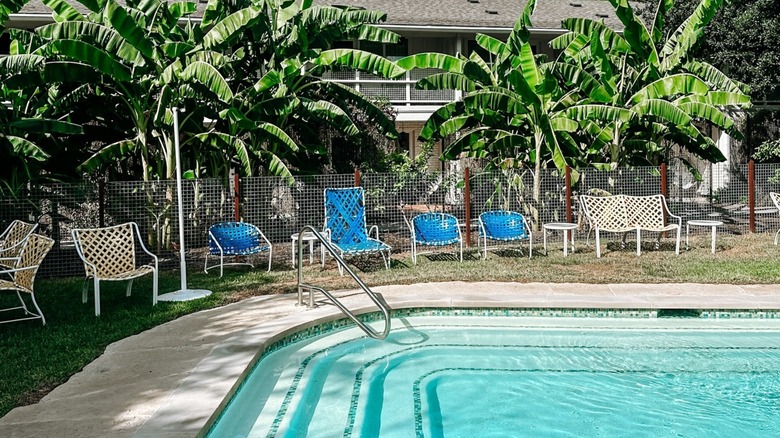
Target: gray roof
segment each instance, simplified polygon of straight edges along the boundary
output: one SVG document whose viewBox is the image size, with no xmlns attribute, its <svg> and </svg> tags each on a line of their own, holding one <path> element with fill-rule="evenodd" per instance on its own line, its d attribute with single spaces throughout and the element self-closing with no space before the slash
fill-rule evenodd
<svg viewBox="0 0 780 438">
<path fill-rule="evenodd" d="M 371 10 L 383 11 L 387 13 L 387 24 L 425 26 L 448 26 L 490 28 L 512 28 L 527 2 L 520 0 L 479 0 L 475 3 L 470 0 L 440 0 L 436 1 L 414 0 L 314 0 L 315 4 L 335 4 L 362 7 Z M 611 28 L 622 29 L 622 25 L 616 16 L 613 8 L 608 0 L 537 0 L 536 8 L 531 20 L 534 29 L 560 29 L 562 19 L 575 17 L 602 20 Z"/>
<path fill-rule="evenodd" d="M 313 0 L 316 5 L 346 5 L 387 12 L 386 24 L 414 26 L 488 28 L 512 28 L 526 3 L 521 0 L 440 0 L 436 1 L 414 0 Z M 615 29 L 622 29 L 622 25 L 615 15 L 614 10 L 608 0 L 537 0 L 536 10 L 532 17 L 533 29 L 561 29 L 561 19 L 572 17 L 578 17 L 604 21 L 607 25 Z M 39 14 L 50 17 L 52 11 L 38 0 L 32 0 L 22 9 L 21 14 Z M 86 12 L 85 8 L 76 1 L 66 0 L 79 10 Z M 200 16 L 206 4 L 197 1 L 198 11 L 194 16 Z"/>
</svg>

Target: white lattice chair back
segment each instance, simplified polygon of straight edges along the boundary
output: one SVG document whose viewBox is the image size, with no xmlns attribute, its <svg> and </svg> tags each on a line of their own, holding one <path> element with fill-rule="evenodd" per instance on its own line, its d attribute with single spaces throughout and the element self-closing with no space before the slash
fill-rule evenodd
<svg viewBox="0 0 780 438">
<path fill-rule="evenodd" d="M 75 235 L 85 261 L 85 268 L 88 276 L 102 278 L 113 278 L 136 269 L 135 241 L 132 223 L 128 223 L 105 228 L 75 230 Z"/>
<path fill-rule="evenodd" d="M 660 229 L 665 227 L 665 210 L 663 204 L 663 199 L 661 195 L 654 195 L 650 196 L 624 196 L 627 215 L 627 220 L 626 224 L 633 227 L 639 227 L 645 229 Z"/>
<path fill-rule="evenodd" d="M 623 195 L 605 196 L 596 196 L 582 195 L 581 199 L 592 227 L 610 230 L 619 229 L 624 229 L 628 219 L 624 196 Z"/>
</svg>

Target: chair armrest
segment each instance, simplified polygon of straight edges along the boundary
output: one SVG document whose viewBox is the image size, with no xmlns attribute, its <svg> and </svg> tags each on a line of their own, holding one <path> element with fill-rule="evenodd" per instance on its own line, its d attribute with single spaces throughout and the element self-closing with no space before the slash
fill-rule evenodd
<svg viewBox="0 0 780 438">
<path fill-rule="evenodd" d="M 674 218 L 677 222 L 679 227 L 681 228 L 681 217 L 673 214 L 668 207 L 666 200 L 664 196 L 661 197 L 662 201 L 665 212 L 670 218 Z"/>
<path fill-rule="evenodd" d="M 369 229 L 368 234 L 370 238 L 370 236 L 372 231 L 375 231 L 376 239 L 379 240 L 379 230 L 377 225 L 372 225 Z"/>
<path fill-rule="evenodd" d="M 16 268 L 4 270 L 0 270 L 0 274 L 11 274 L 17 272 L 34 269 L 36 269 L 40 266 L 37 265 L 33 266 L 29 266 L 21 268 Z"/>
<path fill-rule="evenodd" d="M 218 248 L 221 255 L 224 254 L 223 248 L 219 242 L 210 230 L 209 229 L 208 234 L 211 242 L 212 240 L 217 247 Z"/>
<path fill-rule="evenodd" d="M 138 240 L 139 243 L 143 251 L 147 254 L 153 258 L 156 270 L 158 263 L 158 259 L 156 255 L 152 253 L 148 250 L 143 242 L 142 236 L 141 236 L 139 227 L 138 227 L 137 223 L 133 222 L 131 222 L 132 226 L 134 229 L 136 233 Z M 183 250 L 183 247 L 182 249 L 179 250 Z"/>
<path fill-rule="evenodd" d="M 264 240 L 269 247 L 273 246 L 272 245 L 270 241 L 260 229 L 255 226 L 258 232 L 260 237 Z"/>
</svg>

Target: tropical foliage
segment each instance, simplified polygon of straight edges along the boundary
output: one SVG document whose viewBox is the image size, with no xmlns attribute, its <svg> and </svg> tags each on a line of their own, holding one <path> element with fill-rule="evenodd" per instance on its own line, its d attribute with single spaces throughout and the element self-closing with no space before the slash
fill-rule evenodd
<svg viewBox="0 0 780 438">
<path fill-rule="evenodd" d="M 609 95 L 608 102 L 585 106 L 569 112 L 570 116 L 582 124 L 592 136 L 593 142 L 587 151 L 596 155 L 587 161 L 602 161 L 617 165 L 657 164 L 666 158 L 670 147 L 677 144 L 698 157 L 714 162 L 725 160 L 712 139 L 701 131 L 701 126 L 714 126 L 737 138 L 741 136 L 726 108 L 747 108 L 750 104 L 747 86 L 731 79 L 712 65 L 693 58 L 690 53 L 702 37 L 703 30 L 721 4 L 722 0 L 702 0 L 692 15 L 670 34 L 664 29 L 665 17 L 674 2 L 660 1 L 650 30 L 638 17 L 626 0 L 611 0 L 617 15 L 625 27 L 621 36 L 601 23 L 585 19 L 566 19 L 563 24 L 570 32 L 552 41 L 553 48 L 561 50 L 564 62 L 578 66 L 591 74 Z"/>
<path fill-rule="evenodd" d="M 539 200 L 539 172 L 550 163 L 561 170 L 565 165 L 606 167 L 653 164 L 667 160 L 673 145 L 678 145 L 694 155 L 710 161 L 725 160 L 712 139 L 701 130 L 705 126 L 714 126 L 740 138 L 729 110 L 749 107 L 748 87 L 730 78 L 713 66 L 690 56 L 722 0 L 701 0 L 693 14 L 671 33 L 665 32 L 664 23 L 673 1 L 661 1 L 649 30 L 638 18 L 626 0 L 610 0 L 625 29 L 622 35 L 600 22 L 579 18 L 563 20 L 563 25 L 569 32 L 553 40 L 552 47 L 562 53 L 555 61 L 544 62 L 532 52 L 528 37 L 535 0 L 530 0 L 507 40 L 501 41 L 486 35 L 477 35 L 476 42 L 489 56 L 488 60 L 472 52 L 469 57 L 449 57 L 436 54 L 420 54 L 398 61 L 403 68 L 433 67 L 445 70 L 419 82 L 418 87 L 430 89 L 454 88 L 463 92 L 463 100 L 445 106 L 430 117 L 420 136 L 425 140 L 455 137 L 444 153 L 444 158 L 453 159 L 465 155 L 489 159 L 490 165 L 501 168 L 528 167 L 535 173 L 534 200 Z"/>
<path fill-rule="evenodd" d="M 187 18 L 196 11 L 196 3 L 153 0 L 130 0 L 121 5 L 114 0 L 80 1 L 89 11 L 85 16 L 66 1 L 43 0 L 52 9 L 55 23 L 29 31 L 14 29 L 11 54 L 0 65 L 5 93 L 17 93 L 25 100 L 37 95 L 36 106 L 59 120 L 75 124 L 84 126 L 83 149 L 71 153 L 80 159 L 73 168 L 79 172 L 111 171 L 116 178 L 170 179 L 175 175 L 171 108 L 182 108 L 181 126 L 182 154 L 189 176 L 226 176 L 232 166 L 245 175 L 264 173 L 289 176 L 292 169 L 311 170 L 312 157 L 322 157 L 328 151 L 318 132 L 326 127 L 342 134 L 343 139 L 356 139 L 360 133 L 354 121 L 358 116 L 368 120 L 387 136 L 397 135 L 392 121 L 374 103 L 352 89 L 321 79 L 321 74 L 329 69 L 348 68 L 368 71 L 383 77 L 393 77 L 404 72 L 382 56 L 350 49 L 332 49 L 335 41 L 356 38 L 379 42 L 397 42 L 398 35 L 372 25 L 385 19 L 384 14 L 344 7 L 313 7 L 310 0 L 291 1 L 209 2 L 202 21 L 196 23 Z M 27 145 L 30 157 L 44 159 L 47 151 L 34 151 Z M 30 104 L 13 99 L 14 109 L 30 110 Z"/>
</svg>

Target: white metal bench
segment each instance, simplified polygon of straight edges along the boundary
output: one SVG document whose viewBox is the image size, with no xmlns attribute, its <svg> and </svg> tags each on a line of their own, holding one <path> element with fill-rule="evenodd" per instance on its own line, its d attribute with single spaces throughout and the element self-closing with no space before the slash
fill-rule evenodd
<svg viewBox="0 0 780 438">
<path fill-rule="evenodd" d="M 630 231 L 636 231 L 637 238 L 636 242 L 637 256 L 641 255 L 641 231 L 659 232 L 658 243 L 662 232 L 676 230 L 676 254 L 679 254 L 681 226 L 681 217 L 672 214 L 669 210 L 663 195 L 640 196 L 621 195 L 601 196 L 580 195 L 580 202 L 582 211 L 585 215 L 590 226 L 589 235 L 591 230 L 595 230 L 597 258 L 601 256 L 600 245 L 600 232 L 626 233 Z"/>
</svg>

